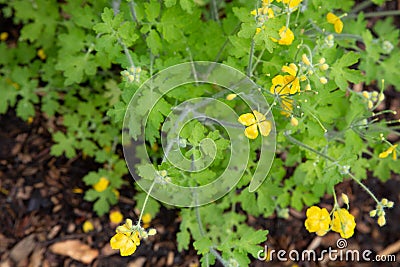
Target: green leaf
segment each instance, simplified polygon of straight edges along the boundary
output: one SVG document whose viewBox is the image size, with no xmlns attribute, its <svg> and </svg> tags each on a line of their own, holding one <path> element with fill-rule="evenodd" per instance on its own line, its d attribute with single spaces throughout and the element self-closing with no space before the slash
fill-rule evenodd
<svg viewBox="0 0 400 267">
<path fill-rule="evenodd" d="M 160 8 L 161 6 L 159 2 L 155 0 L 152 0 L 148 3 L 144 3 L 145 11 L 147 20 L 152 23 L 156 22 L 156 20 L 160 14 Z"/>
<path fill-rule="evenodd" d="M 345 54 L 331 66 L 330 78 L 333 79 L 340 89 L 345 90 L 348 88 L 348 81 L 355 83 L 359 83 L 363 80 L 363 76 L 359 70 L 349 69 L 349 67 L 357 63 L 360 55 L 356 53 L 352 51 Z"/>
<path fill-rule="evenodd" d="M 75 156 L 76 155 L 75 148 L 75 138 L 70 136 L 71 135 L 66 135 L 61 132 L 55 132 L 57 133 L 53 134 L 53 139 L 56 144 L 54 144 L 51 148 L 51 154 L 55 156 L 59 156 L 63 154 L 65 151 L 65 154 L 67 158 L 71 158 Z"/>
<path fill-rule="evenodd" d="M 213 244 L 213 242 L 208 238 L 204 236 L 204 237 L 201 238 L 193 243 L 194 248 L 196 249 L 198 254 L 202 254 L 204 255 L 208 253 L 209 253 L 210 249 Z"/>
<path fill-rule="evenodd" d="M 267 239 L 268 230 L 260 230 L 256 231 L 250 228 L 249 228 L 246 233 L 242 233 L 241 239 L 237 242 L 238 246 L 238 247 L 241 251 L 250 253 L 253 257 L 257 257 L 258 251 L 259 253 L 260 248 L 259 244 Z"/>
</svg>

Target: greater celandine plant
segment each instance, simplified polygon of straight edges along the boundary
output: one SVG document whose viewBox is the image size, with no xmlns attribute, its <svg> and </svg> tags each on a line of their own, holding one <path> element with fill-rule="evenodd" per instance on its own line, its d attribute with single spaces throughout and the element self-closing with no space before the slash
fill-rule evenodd
<svg viewBox="0 0 400 267">
<path fill-rule="evenodd" d="M 139 159 L 135 167 L 140 176 L 159 184 L 166 183 L 188 186 L 208 184 L 222 174 L 230 159 L 225 157 L 232 143 L 222 126 L 204 118 L 201 110 L 193 108 L 189 111 L 198 116 L 184 126 L 178 134 L 178 150 L 193 162 L 209 152 L 202 140 L 211 138 L 216 149 L 213 165 L 196 172 L 179 170 L 166 159 L 160 129 L 170 111 L 188 99 L 203 97 L 217 99 L 237 112 L 237 123 L 226 127 L 244 128 L 242 138 L 248 138 L 250 146 L 249 160 L 241 180 L 226 196 L 205 206 L 180 209 L 181 224 L 177 236 L 178 250 L 188 249 L 191 242 L 201 257 L 202 266 L 212 265 L 217 260 L 225 266 L 246 266 L 256 257 L 262 243 L 267 240 L 268 229 L 257 230 L 246 224 L 247 215 L 266 218 L 275 213 L 280 217 L 287 219 L 289 207 L 300 211 L 307 206 L 305 228 L 310 232 L 322 236 L 332 229 L 345 239 L 353 236 L 356 224 L 347 195 L 341 195 L 345 207 L 339 206 L 334 187 L 346 178 L 353 180 L 369 194 L 376 205 L 370 212 L 380 226 L 386 225 L 385 212 L 395 204 L 382 196 L 378 197 L 361 182 L 367 178 L 367 172 L 383 181 L 390 180 L 392 173 L 400 173 L 400 166 L 397 161 L 397 145 L 388 136 L 398 135 L 399 121 L 385 121 L 385 115 L 395 115 L 396 111 L 382 110 L 381 105 L 385 98 L 385 89 L 390 86 L 400 91 L 399 32 L 391 18 L 397 11 L 363 13 L 372 4 L 383 5 L 385 0 L 365 1 L 355 6 L 355 1 L 293 0 L 233 1 L 201 0 L 197 1 L 185 0 L 111 1 L 99 0 L 57 2 L 41 0 L 0 1 L 2 15 L 17 25 L 24 25 L 19 32 L 1 32 L 0 37 L 0 78 L 1 114 L 14 107 L 17 115 L 32 124 L 39 110 L 48 118 L 60 117 L 56 122 L 61 131 L 51 129 L 54 142 L 50 154 L 57 156 L 64 155 L 68 158 L 90 157 L 103 166 L 96 171 L 88 173 L 82 180 L 91 188 L 85 191 L 85 200 L 94 202 L 94 210 L 101 216 L 118 202 L 120 188 L 128 171 L 120 152 L 122 123 L 130 100 L 146 80 L 164 69 L 183 62 L 204 61 L 221 62 L 245 73 L 256 85 L 271 107 L 266 113 L 256 108 L 250 109 L 242 100 L 255 98 L 251 93 L 239 93 L 207 84 L 187 84 L 162 96 L 150 114 L 144 137 L 148 148 L 143 153 L 150 157 L 158 177 L 149 177 L 148 166 Z M 125 256 L 133 254 L 142 241 L 156 234 L 156 230 L 148 227 L 162 205 L 151 197 L 152 186 L 146 193 L 136 184 L 136 206 L 141 212 L 138 219 L 128 218 L 111 239 L 111 246 Z M 247 189 L 257 165 L 261 138 L 275 138 L 276 131 L 276 157 L 269 172 L 265 171 L 266 181 L 253 193 Z M 144 92 L 137 116 L 143 115 L 152 98 L 160 96 L 149 90 Z M 333 195 L 333 207 L 330 211 L 316 206 L 325 193 Z M 367 27 L 367 19 L 374 16 L 383 17 L 374 24 Z M 243 212 L 236 212 L 239 204 Z"/>
</svg>

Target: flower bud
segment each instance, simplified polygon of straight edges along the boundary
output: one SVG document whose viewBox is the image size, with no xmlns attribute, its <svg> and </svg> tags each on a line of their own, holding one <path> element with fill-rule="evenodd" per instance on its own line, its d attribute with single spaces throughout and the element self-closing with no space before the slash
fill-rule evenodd
<svg viewBox="0 0 400 267">
<path fill-rule="evenodd" d="M 328 81 L 325 77 L 321 77 L 319 80 L 322 84 L 326 84 Z"/>
<path fill-rule="evenodd" d="M 371 109 L 373 108 L 373 102 L 372 101 L 368 101 L 368 108 Z"/>
<path fill-rule="evenodd" d="M 226 99 L 230 101 L 237 97 L 237 94 L 228 94 L 226 97 Z"/>
<path fill-rule="evenodd" d="M 386 224 L 386 220 L 384 215 L 383 215 L 379 216 L 379 217 L 377 221 L 379 226 L 381 226 L 381 227 L 385 225 Z"/>
<path fill-rule="evenodd" d="M 379 96 L 378 101 L 379 99 L 379 102 L 383 101 L 385 99 L 385 95 L 382 93 L 380 93 Z"/>
<path fill-rule="evenodd" d="M 387 206 L 388 202 L 388 199 L 384 198 L 381 200 L 382 205 Z"/>
<path fill-rule="evenodd" d="M 347 195 L 343 193 L 342 194 L 341 196 L 343 201 L 346 205 L 349 205 L 349 199 Z"/>
<path fill-rule="evenodd" d="M 369 92 L 365 91 L 363 91 L 362 94 L 366 99 L 369 99 L 370 97 Z"/>
<path fill-rule="evenodd" d="M 292 117 L 290 121 L 291 125 L 295 127 L 298 126 L 298 119 L 294 117 Z"/>
<path fill-rule="evenodd" d="M 306 54 L 302 54 L 302 61 L 305 65 L 310 66 L 311 64 L 311 63 Z"/>
<path fill-rule="evenodd" d="M 149 230 L 148 233 L 149 236 L 155 235 L 157 233 L 156 229 L 153 228 Z"/>
<path fill-rule="evenodd" d="M 393 201 L 389 201 L 387 204 L 388 209 L 389 208 L 393 208 L 394 204 L 394 202 Z"/>
<path fill-rule="evenodd" d="M 376 210 L 372 210 L 369 212 L 369 216 L 371 217 L 375 217 L 377 213 L 377 211 Z"/>
<path fill-rule="evenodd" d="M 325 71 L 329 68 L 329 65 L 325 63 L 326 64 L 323 64 L 319 66 L 320 70 Z"/>
<path fill-rule="evenodd" d="M 305 87 L 305 91 L 307 91 L 311 90 L 311 88 L 310 84 L 307 84 Z"/>
<path fill-rule="evenodd" d="M 324 59 L 326 58 L 321 58 L 319 61 L 320 64 L 324 64 L 326 60 Z"/>
</svg>

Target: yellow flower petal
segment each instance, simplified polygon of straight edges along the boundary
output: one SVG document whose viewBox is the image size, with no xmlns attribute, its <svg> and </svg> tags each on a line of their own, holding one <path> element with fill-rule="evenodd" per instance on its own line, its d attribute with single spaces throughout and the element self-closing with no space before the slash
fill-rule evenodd
<svg viewBox="0 0 400 267">
<path fill-rule="evenodd" d="M 278 42 L 279 44 L 284 45 L 288 45 L 292 44 L 292 43 L 294 39 L 294 35 L 292 31 L 288 28 L 285 26 L 284 26 L 279 30 L 279 34 L 281 38 Z"/>
<path fill-rule="evenodd" d="M 334 24 L 334 28 L 336 33 L 341 33 L 343 29 L 343 23 L 339 18 Z"/>
<path fill-rule="evenodd" d="M 248 126 L 245 130 L 245 136 L 250 139 L 256 139 L 258 137 L 258 133 L 257 126 L 255 123 L 254 125 Z"/>
<path fill-rule="evenodd" d="M 272 125 L 270 121 L 267 120 L 259 123 L 258 124 L 259 130 L 261 134 L 261 135 L 266 136 L 268 136 L 270 133 L 272 129 Z"/>
<path fill-rule="evenodd" d="M 329 23 L 333 24 L 340 18 L 334 14 L 330 12 L 329 12 L 326 17 L 328 22 Z"/>
<path fill-rule="evenodd" d="M 297 66 L 295 70 L 293 66 L 293 65 L 289 66 L 283 66 L 282 69 L 283 72 L 287 72 L 288 73 L 292 76 L 296 76 L 297 68 Z"/>
<path fill-rule="evenodd" d="M 244 113 L 246 114 L 242 114 L 238 119 L 238 123 L 239 122 L 244 125 L 247 126 L 252 125 L 256 123 L 256 120 L 253 114 L 251 113 Z"/>
</svg>

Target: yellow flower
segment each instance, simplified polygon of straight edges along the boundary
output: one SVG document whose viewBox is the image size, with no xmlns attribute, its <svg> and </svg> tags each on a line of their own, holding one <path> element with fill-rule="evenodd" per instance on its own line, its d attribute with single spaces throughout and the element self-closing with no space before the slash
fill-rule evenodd
<svg viewBox="0 0 400 267">
<path fill-rule="evenodd" d="M 325 208 L 322 209 L 316 206 L 311 206 L 313 207 L 308 208 L 306 214 L 307 218 L 305 222 L 305 226 L 306 228 L 310 233 L 315 232 L 317 235 L 322 236 L 326 234 L 329 230 L 330 225 L 331 221 L 330 216 L 328 212 Z"/>
<path fill-rule="evenodd" d="M 329 12 L 326 17 L 328 22 L 329 23 L 334 25 L 335 32 L 337 33 L 341 33 L 343 29 L 343 23 L 339 17 L 334 14 L 330 12 Z"/>
<path fill-rule="evenodd" d="M 347 238 L 351 237 L 354 233 L 354 231 L 356 224 L 354 216 L 349 213 L 347 209 L 341 208 L 341 209 L 334 211 L 332 225 L 332 230 L 339 233 L 342 238 Z"/>
<path fill-rule="evenodd" d="M 295 64 L 292 63 L 288 65 L 290 66 L 284 66 L 282 67 L 282 71 L 287 73 L 290 75 L 279 75 L 275 76 L 272 80 L 272 85 L 270 88 L 270 92 L 273 94 L 285 95 L 294 94 L 298 92 L 300 92 L 300 82 L 299 78 L 296 77 L 298 68 Z"/>
<path fill-rule="evenodd" d="M 38 50 L 37 55 L 41 60 L 45 60 L 47 56 L 46 55 L 44 52 L 44 51 L 42 48 Z"/>
<path fill-rule="evenodd" d="M 91 222 L 87 220 L 88 221 L 85 221 L 82 227 L 84 233 L 90 232 L 90 231 L 94 230 L 94 226 L 93 225 Z"/>
<path fill-rule="evenodd" d="M 97 183 L 93 185 L 94 190 L 98 191 L 96 192 L 101 192 L 107 189 L 107 188 L 109 184 L 109 179 L 108 181 L 105 177 L 101 177 Z"/>
<path fill-rule="evenodd" d="M 3 32 L 1 33 L 0 34 L 0 41 L 6 41 L 7 40 L 9 35 L 8 32 Z"/>
<path fill-rule="evenodd" d="M 302 1 L 303 0 L 277 0 L 277 2 L 283 2 L 285 4 L 289 4 L 289 8 L 292 9 L 296 9 Z"/>
<path fill-rule="evenodd" d="M 112 249 L 119 249 L 120 251 L 120 255 L 123 256 L 129 256 L 133 254 L 136 250 L 137 246 L 141 245 L 140 244 L 140 242 L 139 233 L 136 231 L 132 233 L 120 233 L 122 232 L 117 233 L 111 238 L 110 243 Z"/>
<path fill-rule="evenodd" d="M 396 147 L 397 149 L 398 144 L 394 144 L 396 145 L 393 145 L 386 150 L 387 151 L 382 152 L 379 154 L 379 158 L 387 158 L 391 153 L 392 155 L 393 160 L 395 160 L 397 159 Z"/>
<path fill-rule="evenodd" d="M 292 44 L 292 43 L 294 39 L 294 35 L 292 31 L 288 28 L 285 26 L 284 26 L 279 30 L 280 40 L 278 40 L 274 38 L 271 37 L 271 38 L 273 42 L 277 42 L 281 45 L 288 45 Z"/>
<path fill-rule="evenodd" d="M 253 110 L 253 113 L 249 113 L 243 114 L 239 117 L 238 121 L 242 124 L 246 126 L 247 126 L 245 130 L 245 136 L 249 138 L 249 139 L 253 139 L 257 138 L 258 134 L 258 130 L 260 131 L 261 135 L 266 136 L 268 136 L 272 128 L 272 125 L 270 121 L 266 120 L 266 116 L 256 110 Z"/>
<path fill-rule="evenodd" d="M 110 221 L 115 224 L 118 224 L 122 222 L 123 218 L 123 216 L 120 211 L 112 211 L 111 213 L 110 211 L 109 217 Z"/>
</svg>

